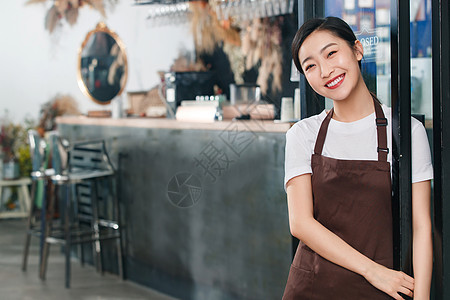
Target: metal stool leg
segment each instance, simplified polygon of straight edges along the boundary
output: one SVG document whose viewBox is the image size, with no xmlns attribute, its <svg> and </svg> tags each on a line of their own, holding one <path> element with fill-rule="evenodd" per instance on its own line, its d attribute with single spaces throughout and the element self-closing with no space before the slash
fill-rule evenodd
<svg viewBox="0 0 450 300">
<path fill-rule="evenodd" d="M 108 181 L 109 185 L 109 188 L 112 194 L 113 208 L 116 217 L 115 218 L 118 226 L 117 227 L 119 228 L 115 229 L 118 233 L 118 238 L 116 238 L 117 256 L 118 270 L 118 274 L 122 280 L 123 278 L 124 280 L 123 261 L 122 237 L 121 230 L 121 224 L 120 220 L 121 218 L 120 209 L 118 201 L 116 186 L 113 181 L 115 177 L 111 177 Z"/>
<path fill-rule="evenodd" d="M 48 200 L 48 216 L 47 213 L 47 202 L 46 197 L 44 192 L 44 194 L 41 211 L 41 243 L 40 268 L 40 279 L 45 280 L 48 261 L 49 252 L 50 248 L 50 244 L 47 240 L 51 233 L 53 229 L 53 218 L 55 209 L 56 195 L 56 186 L 53 184 L 51 184 L 50 189 L 50 196 Z"/>
<path fill-rule="evenodd" d="M 80 257 L 80 262 L 81 266 L 84 266 L 84 259 L 85 261 L 84 254 L 84 249 L 83 244 L 80 243 L 78 249 L 78 250 Z"/>
<path fill-rule="evenodd" d="M 71 234 L 70 230 L 71 222 L 70 214 L 71 204 L 71 189 L 68 184 L 67 186 L 66 184 L 65 207 L 64 206 L 65 214 L 64 226 L 65 244 L 65 284 L 66 288 L 70 288 L 70 283 L 71 267 L 70 263 L 71 253 Z"/>
<path fill-rule="evenodd" d="M 54 189 L 51 187 L 50 199 L 47 199 L 47 196 L 46 189 L 43 189 L 43 193 L 41 207 L 41 215 L 40 242 L 40 251 L 39 258 L 40 268 L 41 268 L 43 260 L 44 252 L 43 250 L 45 245 L 45 240 L 46 238 L 49 234 L 48 230 L 49 230 L 47 222 L 47 207 L 48 209 L 47 201 L 50 200 L 50 203 L 51 217 L 53 213 L 53 199 L 52 201 Z M 50 221 L 51 223 L 51 219 L 50 217 Z"/>
<path fill-rule="evenodd" d="M 103 273 L 103 267 L 101 251 L 100 231 L 99 224 L 99 220 L 98 201 L 97 180 L 91 180 L 91 200 L 93 220 L 93 226 L 94 248 L 94 255 L 96 261 L 96 265 L 97 271 Z"/>
<path fill-rule="evenodd" d="M 0 186 L 0 206 L 2 206 L 3 202 L 2 192 L 3 188 L 4 187 Z"/>
<path fill-rule="evenodd" d="M 32 186 L 31 190 L 32 196 L 31 206 L 29 210 L 29 213 L 27 223 L 27 227 L 25 240 L 25 244 L 23 254 L 22 267 L 22 271 L 26 271 L 28 259 L 29 251 L 31 236 L 34 225 L 34 220 L 35 206 L 36 208 L 35 201 L 35 196 L 37 188 L 36 189 L 37 183 L 36 179 L 32 181 Z"/>
<path fill-rule="evenodd" d="M 84 250 L 83 243 L 78 243 L 78 247 L 77 249 L 78 255 L 80 258 L 80 262 L 81 266 L 84 266 L 84 260 L 85 262 L 84 254 Z M 74 184 L 75 199 L 80 199 L 81 195 L 79 189 L 80 191 L 80 188 L 78 184 Z M 77 203 L 78 207 L 79 205 L 78 201 L 74 201 Z M 77 237 L 80 238 L 80 236 Z"/>
</svg>

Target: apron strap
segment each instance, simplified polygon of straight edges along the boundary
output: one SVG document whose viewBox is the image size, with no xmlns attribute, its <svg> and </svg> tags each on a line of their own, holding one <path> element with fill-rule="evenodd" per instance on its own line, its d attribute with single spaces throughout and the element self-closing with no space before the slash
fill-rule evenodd
<svg viewBox="0 0 450 300">
<path fill-rule="evenodd" d="M 376 119 L 375 118 L 377 129 L 377 143 L 378 161 L 386 162 L 389 151 L 387 144 L 387 132 L 386 128 L 388 123 L 383 111 L 380 103 L 374 98 L 374 103 Z M 329 123 L 333 115 L 334 109 L 333 107 L 329 112 L 326 117 L 323 121 L 319 130 L 315 145 L 314 152 L 315 154 L 320 155 L 322 154 L 324 144 L 326 136 Z"/>
<path fill-rule="evenodd" d="M 389 149 L 387 146 L 387 127 L 388 123 L 387 118 L 386 119 L 380 103 L 375 99 L 374 99 L 376 119 L 375 119 L 377 130 L 378 148 L 377 146 L 378 157 L 378 161 L 381 161 L 386 162 L 388 157 Z"/>
<path fill-rule="evenodd" d="M 329 123 L 332 117 L 334 112 L 334 108 L 331 108 L 326 117 L 323 121 L 319 130 L 319 132 L 316 140 L 314 152 L 315 154 L 320 155 L 322 154 L 323 147 L 326 136 Z"/>
</svg>

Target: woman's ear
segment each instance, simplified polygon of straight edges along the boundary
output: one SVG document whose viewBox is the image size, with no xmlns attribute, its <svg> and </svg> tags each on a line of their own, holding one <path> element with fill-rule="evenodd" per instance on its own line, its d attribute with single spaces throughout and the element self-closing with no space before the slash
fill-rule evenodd
<svg viewBox="0 0 450 300">
<path fill-rule="evenodd" d="M 358 61 L 361 61 L 363 57 L 364 51 L 362 43 L 358 40 L 356 40 L 354 46 L 355 54 Z"/>
</svg>

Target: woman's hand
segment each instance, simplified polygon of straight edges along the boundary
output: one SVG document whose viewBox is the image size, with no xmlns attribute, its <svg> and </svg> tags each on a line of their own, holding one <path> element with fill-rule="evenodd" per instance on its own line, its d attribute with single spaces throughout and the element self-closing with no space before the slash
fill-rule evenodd
<svg viewBox="0 0 450 300">
<path fill-rule="evenodd" d="M 413 297 L 414 283 L 414 278 L 411 277 L 403 272 L 390 269 L 380 264 L 374 263 L 368 271 L 364 277 L 375 287 L 380 290 L 386 293 L 395 299 L 404 299 L 398 294 L 399 292 L 411 297 Z"/>
</svg>

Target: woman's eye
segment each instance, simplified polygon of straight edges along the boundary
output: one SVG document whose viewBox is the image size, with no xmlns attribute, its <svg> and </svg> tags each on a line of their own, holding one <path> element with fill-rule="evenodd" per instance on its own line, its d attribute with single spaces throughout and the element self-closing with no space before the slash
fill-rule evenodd
<svg viewBox="0 0 450 300">
<path fill-rule="evenodd" d="M 305 68 L 305 71 L 307 71 L 315 65 L 311 64 L 309 65 Z"/>
<path fill-rule="evenodd" d="M 329 57 L 336 53 L 338 51 L 332 51 L 328 54 L 328 58 Z"/>
</svg>

